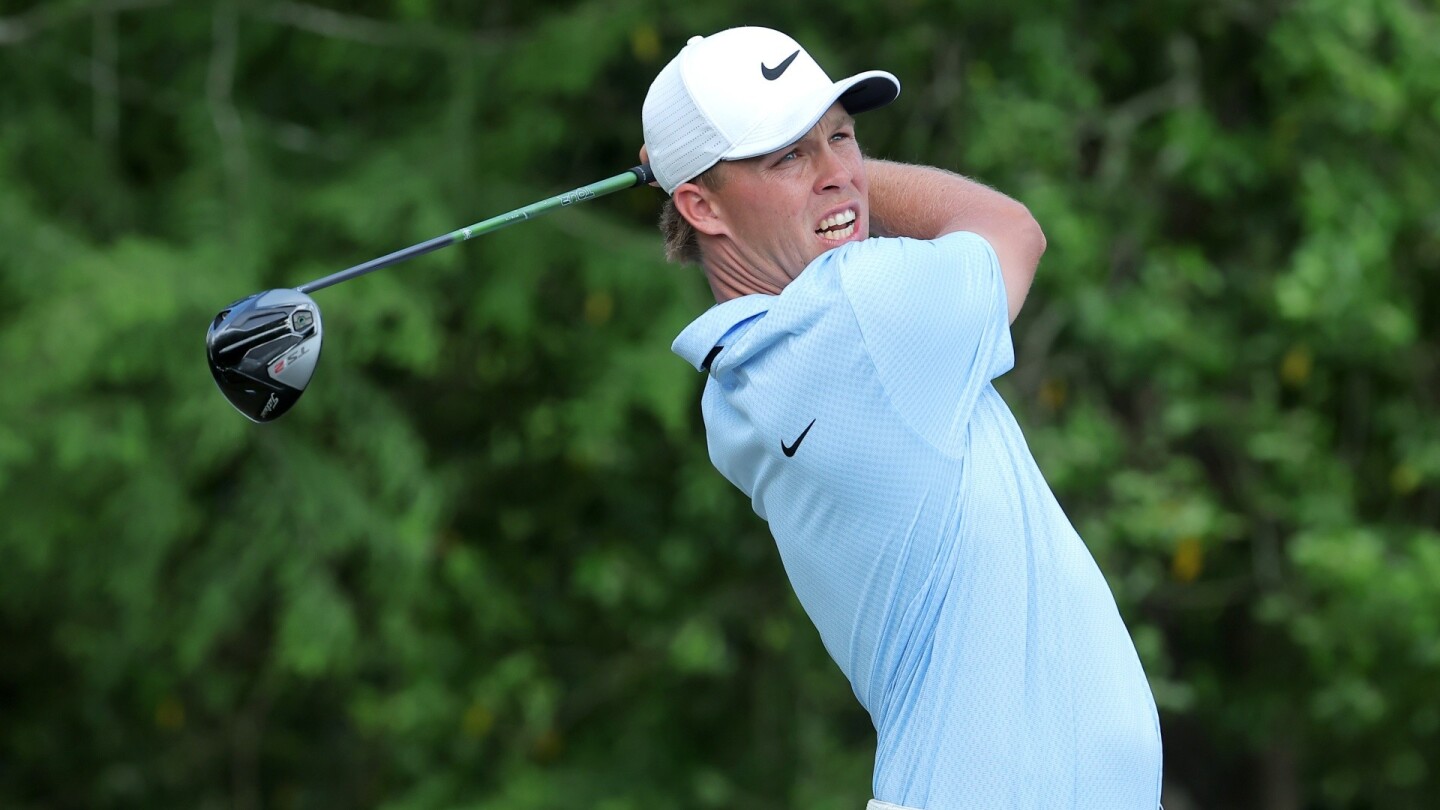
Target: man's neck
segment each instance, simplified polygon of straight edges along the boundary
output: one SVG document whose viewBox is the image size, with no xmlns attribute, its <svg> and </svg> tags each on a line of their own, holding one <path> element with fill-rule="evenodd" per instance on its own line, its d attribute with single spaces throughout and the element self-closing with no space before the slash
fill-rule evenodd
<svg viewBox="0 0 1440 810">
<path fill-rule="evenodd" d="M 713 272 L 707 266 L 706 277 L 717 303 L 723 303 L 730 300 L 752 294 L 760 293 L 777 294 L 778 291 L 760 289 L 758 285 L 746 283 L 732 275 Z"/>
<path fill-rule="evenodd" d="M 777 286 L 774 281 L 756 273 L 748 262 L 744 261 L 732 243 L 722 240 L 717 240 L 706 247 L 702 262 L 707 280 L 718 303 L 752 294 L 762 294 L 779 295 L 784 285 Z"/>
</svg>

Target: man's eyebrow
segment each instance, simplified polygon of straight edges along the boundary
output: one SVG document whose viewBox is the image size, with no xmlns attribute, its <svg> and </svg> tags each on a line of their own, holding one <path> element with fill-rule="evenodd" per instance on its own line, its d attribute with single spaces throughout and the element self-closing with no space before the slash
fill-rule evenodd
<svg viewBox="0 0 1440 810">
<path fill-rule="evenodd" d="M 855 121 L 854 117 L 842 108 L 840 113 L 828 113 L 806 134 L 796 141 L 764 155 L 758 156 L 755 159 L 779 156 L 787 153 L 808 139 L 821 136 L 820 130 L 827 128 L 836 128 L 853 127 Z"/>
</svg>

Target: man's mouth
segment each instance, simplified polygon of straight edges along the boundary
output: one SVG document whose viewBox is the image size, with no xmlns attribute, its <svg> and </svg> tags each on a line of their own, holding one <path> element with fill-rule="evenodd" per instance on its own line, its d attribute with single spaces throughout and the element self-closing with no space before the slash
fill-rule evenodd
<svg viewBox="0 0 1440 810">
<path fill-rule="evenodd" d="M 821 220 L 814 232 L 823 239 L 830 241 L 842 241 L 855 234 L 857 214 L 856 209 L 850 208 Z"/>
</svg>

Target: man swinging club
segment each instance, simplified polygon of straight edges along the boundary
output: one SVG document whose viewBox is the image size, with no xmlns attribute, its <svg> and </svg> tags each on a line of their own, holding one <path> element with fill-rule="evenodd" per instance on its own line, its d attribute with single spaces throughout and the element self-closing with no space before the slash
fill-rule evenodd
<svg viewBox="0 0 1440 810">
<path fill-rule="evenodd" d="M 739 27 L 689 42 L 653 82 L 643 106 L 644 151 L 660 185 L 670 196 L 662 220 L 668 257 L 701 265 L 718 302 L 677 337 L 673 349 L 707 376 L 702 405 L 712 462 L 768 522 L 795 592 L 877 729 L 872 808 L 1146 808 L 1160 803 L 1161 741 L 1157 715 L 1145 675 L 1106 582 L 1044 480 L 1011 413 L 991 383 L 1014 365 L 1009 326 L 1021 309 L 1046 240 L 1023 204 L 945 170 L 864 159 L 852 116 L 891 103 L 900 91 L 894 75 L 873 70 L 833 83 L 801 45 L 781 32 Z"/>
</svg>

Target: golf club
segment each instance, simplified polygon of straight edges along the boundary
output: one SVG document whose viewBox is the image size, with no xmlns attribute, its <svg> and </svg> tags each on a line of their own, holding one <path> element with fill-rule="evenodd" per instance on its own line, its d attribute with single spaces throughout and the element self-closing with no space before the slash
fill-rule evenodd
<svg viewBox="0 0 1440 810">
<path fill-rule="evenodd" d="M 635 186 L 649 184 L 655 179 L 647 163 L 615 176 L 537 202 L 315 280 L 293 289 L 272 289 L 235 301 L 216 315 L 207 331 L 206 344 L 209 367 L 220 391 L 238 411 L 257 423 L 272 421 L 287 412 L 305 391 L 319 358 L 323 332 L 319 308 L 310 293 L 552 211 Z"/>
</svg>

